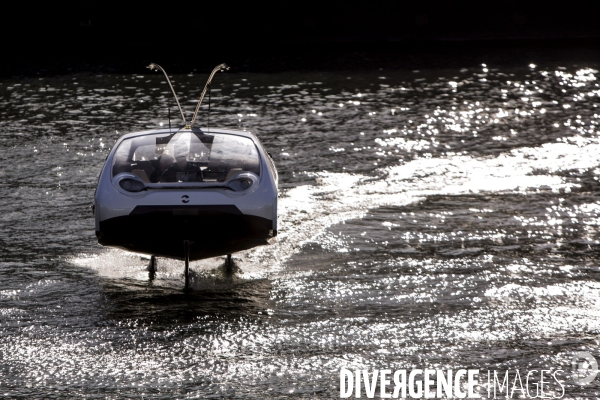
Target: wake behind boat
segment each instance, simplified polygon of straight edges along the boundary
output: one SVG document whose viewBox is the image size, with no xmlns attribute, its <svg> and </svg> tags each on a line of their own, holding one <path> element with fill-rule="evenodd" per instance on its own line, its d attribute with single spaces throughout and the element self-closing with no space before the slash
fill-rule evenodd
<svg viewBox="0 0 600 400">
<path fill-rule="evenodd" d="M 176 129 L 160 129 L 130 133 L 119 138 L 106 160 L 100 176 L 94 199 L 96 234 L 99 244 L 152 255 L 151 268 L 155 268 L 155 256 L 185 260 L 186 291 L 189 287 L 189 261 L 212 257 L 227 255 L 227 265 L 231 266 L 231 254 L 269 243 L 269 239 L 277 235 L 277 173 L 274 163 L 256 136 L 249 132 L 217 128 L 203 128 L 193 127 L 204 96 L 215 73 L 228 67 L 222 64 L 213 70 L 199 101 L 193 119 L 189 125 L 169 80 L 170 85 L 182 115 L 184 126 Z M 151 64 L 152 69 L 164 70 L 155 64 Z"/>
</svg>

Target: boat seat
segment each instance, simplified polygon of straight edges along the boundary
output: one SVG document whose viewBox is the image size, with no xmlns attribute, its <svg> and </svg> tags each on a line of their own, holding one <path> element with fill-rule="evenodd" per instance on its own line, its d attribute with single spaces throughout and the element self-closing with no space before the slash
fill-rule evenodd
<svg viewBox="0 0 600 400">
<path fill-rule="evenodd" d="M 162 174 L 174 164 L 175 160 L 173 156 L 167 153 L 163 153 L 158 162 L 158 168 L 156 171 L 157 177 L 162 177 Z M 157 182 L 161 181 L 157 178 Z"/>
<path fill-rule="evenodd" d="M 148 175 L 145 170 L 141 169 L 135 169 L 131 171 L 131 173 L 139 177 L 142 181 L 146 183 L 150 183 L 150 179 L 149 179 Z"/>
<path fill-rule="evenodd" d="M 134 166 L 133 164 L 131 173 L 136 175 L 146 183 L 150 182 L 150 178 L 154 172 L 154 168 L 150 160 L 145 160 L 141 161 L 137 161 Z"/>
<path fill-rule="evenodd" d="M 242 170 L 241 168 L 233 168 L 231 169 L 230 169 L 224 181 L 226 182 L 231 178 L 237 174 L 243 171 Z"/>
</svg>

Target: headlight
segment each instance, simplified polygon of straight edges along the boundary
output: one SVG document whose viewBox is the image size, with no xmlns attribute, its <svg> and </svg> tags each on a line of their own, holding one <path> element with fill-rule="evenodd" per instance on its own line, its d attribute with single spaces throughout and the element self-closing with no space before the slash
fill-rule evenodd
<svg viewBox="0 0 600 400">
<path fill-rule="evenodd" d="M 144 182 L 136 175 L 129 173 L 121 173 L 114 177 L 113 184 L 115 188 L 123 194 L 136 197 L 142 196 L 147 193 L 147 188 Z"/>
<path fill-rule="evenodd" d="M 131 179 L 121 179 L 119 183 L 120 187 L 127 191 L 132 192 L 139 192 L 145 189 L 145 185 L 141 182 L 137 180 Z"/>
<path fill-rule="evenodd" d="M 258 184 L 258 176 L 252 173 L 245 172 L 240 174 L 239 174 L 229 181 L 226 186 L 231 190 L 238 192 L 246 191 L 254 187 Z"/>
</svg>

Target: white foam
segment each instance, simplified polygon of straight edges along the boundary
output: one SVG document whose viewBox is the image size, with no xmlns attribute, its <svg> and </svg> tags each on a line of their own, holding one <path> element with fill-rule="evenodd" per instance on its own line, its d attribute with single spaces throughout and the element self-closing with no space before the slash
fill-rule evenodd
<svg viewBox="0 0 600 400">
<path fill-rule="evenodd" d="M 545 144 L 539 147 L 517 149 L 497 157 L 479 158 L 463 155 L 435 158 L 418 159 L 399 166 L 384 168 L 374 171 L 376 178 L 355 174 L 325 172 L 315 173 L 316 184 L 295 187 L 282 194 L 279 201 L 279 233 L 276 244 L 234 254 L 234 258 L 241 271 L 238 276 L 243 279 L 261 278 L 281 270 L 289 258 L 301 250 L 304 244 L 314 241 L 331 226 L 352 219 L 361 218 L 371 209 L 386 206 L 399 206 L 409 204 L 431 195 L 457 195 L 470 193 L 516 191 L 524 193 L 533 192 L 543 188 L 557 192 L 562 191 L 569 192 L 576 184 L 552 173 L 562 170 L 596 168 L 600 161 L 600 144 L 597 138 L 585 138 L 576 136 L 568 142 Z M 127 276 L 133 279 L 147 279 L 147 260 L 143 261 L 139 255 L 118 251 L 107 250 L 98 255 L 78 257 L 71 261 L 76 264 L 93 268 L 103 275 L 118 277 Z M 182 261 L 160 259 L 159 269 L 165 278 L 182 279 Z M 200 271 L 206 275 L 218 276 L 224 258 L 217 258 L 192 263 L 192 269 Z"/>
</svg>

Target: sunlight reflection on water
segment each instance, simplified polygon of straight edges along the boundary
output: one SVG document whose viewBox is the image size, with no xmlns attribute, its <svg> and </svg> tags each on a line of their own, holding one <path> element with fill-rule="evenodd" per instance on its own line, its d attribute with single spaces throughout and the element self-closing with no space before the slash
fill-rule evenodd
<svg viewBox="0 0 600 400">
<path fill-rule="evenodd" d="M 0 244 L 2 252 L 0 280 L 1 387 L 6 396 L 130 396 L 337 397 L 340 368 L 474 367 L 482 369 L 499 368 L 569 367 L 568 351 L 585 350 L 597 355 L 600 341 L 598 267 L 598 182 L 600 155 L 597 70 L 590 68 L 549 68 L 534 64 L 506 71 L 486 65 L 457 71 L 390 71 L 371 73 L 222 74 L 213 85 L 211 124 L 255 131 L 276 160 L 280 175 L 280 231 L 277 244 L 233 255 L 238 271 L 233 277 L 224 275 L 222 258 L 193 262 L 195 293 L 184 296 L 181 261 L 159 259 L 155 281 L 148 282 L 147 258 L 96 246 L 89 207 L 99 170 L 115 139 L 122 133 L 168 124 L 165 108 L 174 104 L 159 75 L 78 75 L 2 82 L 0 89 L 0 144 L 8 156 L 1 160 Z M 191 110 L 203 84 L 202 75 L 173 76 L 184 105 Z M 598 395 L 599 387 L 594 383 L 584 388 L 565 386 L 571 397 Z"/>
</svg>

